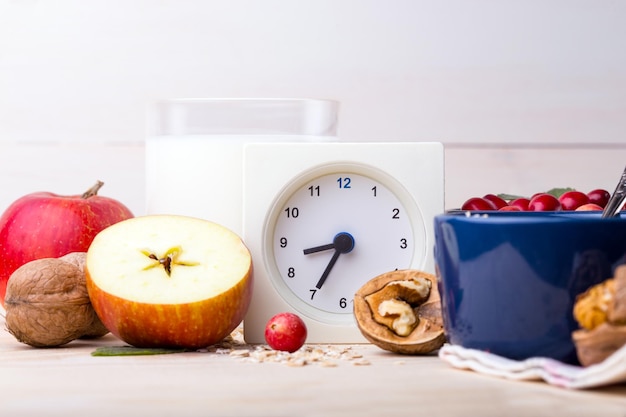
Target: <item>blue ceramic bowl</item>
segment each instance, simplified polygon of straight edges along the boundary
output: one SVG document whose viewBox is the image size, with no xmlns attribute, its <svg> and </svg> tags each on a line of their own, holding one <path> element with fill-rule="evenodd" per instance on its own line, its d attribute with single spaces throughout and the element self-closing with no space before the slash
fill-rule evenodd
<svg viewBox="0 0 626 417">
<path fill-rule="evenodd" d="M 445 330 L 450 343 L 469 348 L 484 350 L 513 359 L 524 359 L 537 356 L 553 358 L 571 364 L 578 364 L 571 334 L 578 327 L 572 312 L 576 296 L 595 284 L 613 276 L 616 266 L 626 262 L 626 215 L 602 220 L 599 212 L 474 212 L 449 212 L 435 217 L 435 257 Z"/>
</svg>

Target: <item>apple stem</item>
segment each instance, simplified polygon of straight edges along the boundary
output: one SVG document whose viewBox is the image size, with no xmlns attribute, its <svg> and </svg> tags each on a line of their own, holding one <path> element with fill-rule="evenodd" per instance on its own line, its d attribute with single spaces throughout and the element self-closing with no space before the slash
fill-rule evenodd
<svg viewBox="0 0 626 417">
<path fill-rule="evenodd" d="M 95 185 L 82 194 L 81 198 L 86 199 L 95 196 L 99 190 L 104 184 L 102 181 L 98 180 Z"/>
</svg>

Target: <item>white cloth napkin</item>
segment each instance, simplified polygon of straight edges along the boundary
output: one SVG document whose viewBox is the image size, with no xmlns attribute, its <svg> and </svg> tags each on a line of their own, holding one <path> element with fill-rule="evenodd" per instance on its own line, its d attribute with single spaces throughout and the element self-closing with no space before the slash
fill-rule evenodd
<svg viewBox="0 0 626 417">
<path fill-rule="evenodd" d="M 506 358 L 488 352 L 466 348 L 456 345 L 446 344 L 440 349 L 438 354 L 441 359 L 456 368 L 472 370 L 484 374 L 514 380 L 543 380 L 548 383 L 560 387 L 574 389 L 583 389 L 622 383 L 626 383 L 626 344 L 624 346 L 600 363 L 586 367 L 568 365 L 550 358 L 536 357 L 519 361 Z"/>
</svg>

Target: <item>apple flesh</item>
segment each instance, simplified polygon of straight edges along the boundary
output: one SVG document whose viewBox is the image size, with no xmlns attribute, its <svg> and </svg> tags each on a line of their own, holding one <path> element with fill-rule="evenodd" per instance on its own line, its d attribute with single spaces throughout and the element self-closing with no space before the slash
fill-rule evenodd
<svg viewBox="0 0 626 417">
<path fill-rule="evenodd" d="M 303 320 L 296 314 L 288 312 L 283 312 L 274 316 L 267 322 L 264 334 L 265 340 L 272 349 L 293 353 L 302 347 L 306 340 L 307 336 L 307 329 Z"/>
<path fill-rule="evenodd" d="M 114 199 L 97 195 L 98 190 L 103 186 L 102 181 L 98 183 L 81 195 L 64 196 L 48 192 L 37 192 L 26 195 L 13 202 L 0 217 L 0 272 L 0 303 L 4 306 L 7 281 L 13 272 L 26 263 L 40 258 L 58 258 L 72 252 L 86 252 L 96 234 L 105 228 L 120 221 L 133 217 L 132 212 L 120 202 Z"/>
<path fill-rule="evenodd" d="M 88 291 L 93 307 L 103 323 L 114 335 L 129 344 L 137 347 L 198 349 L 219 342 L 231 333 L 241 322 L 249 306 L 252 294 L 252 262 L 250 252 L 237 234 L 219 224 L 192 217 L 172 215 L 146 215 L 120 222 L 104 230 L 97 235 L 87 252 L 86 265 L 86 278 Z"/>
</svg>

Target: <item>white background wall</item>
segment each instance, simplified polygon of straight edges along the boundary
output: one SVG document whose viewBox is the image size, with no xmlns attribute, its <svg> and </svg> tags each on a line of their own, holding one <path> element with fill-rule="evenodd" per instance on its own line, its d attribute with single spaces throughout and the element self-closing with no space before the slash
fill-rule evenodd
<svg viewBox="0 0 626 417">
<path fill-rule="evenodd" d="M 341 101 L 340 136 L 346 141 L 439 140 L 446 145 L 446 207 L 457 207 L 468 197 L 489 192 L 531 193 L 557 186 L 612 189 L 626 162 L 626 2 L 615 0 L 231 0 L 227 1 L 207 0 L 0 0 L 0 188 L 0 208 L 23 194 L 39 190 L 79 194 L 99 178 L 107 183 L 101 192 L 126 202 L 137 215 L 145 210 L 143 152 L 145 105 L 156 99 L 179 97 L 306 97 L 329 98 Z"/>
</svg>

